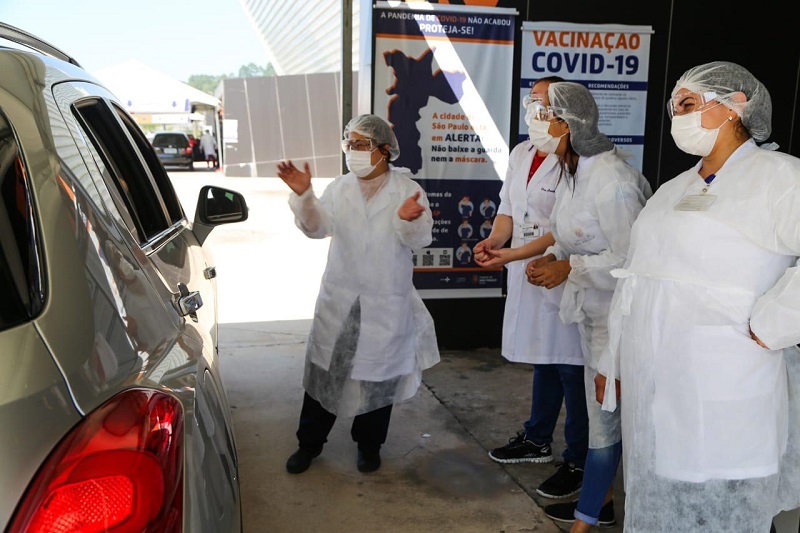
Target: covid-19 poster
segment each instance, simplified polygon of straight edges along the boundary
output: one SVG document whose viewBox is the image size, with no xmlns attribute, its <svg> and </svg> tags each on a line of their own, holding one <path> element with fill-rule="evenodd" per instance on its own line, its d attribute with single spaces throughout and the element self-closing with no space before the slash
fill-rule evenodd
<svg viewBox="0 0 800 533">
<path fill-rule="evenodd" d="M 432 4 L 422 2 L 391 4 L 378 1 L 373 10 L 374 57 L 373 68 L 373 113 L 384 118 L 392 125 L 400 146 L 400 156 L 392 163 L 397 167 L 406 167 L 426 192 L 434 217 L 433 244 L 414 253 L 414 284 L 424 298 L 492 297 L 502 295 L 502 269 L 482 269 L 473 262 L 472 247 L 490 233 L 499 201 L 499 192 L 508 164 L 513 84 L 513 59 L 516 9 Z"/>
<path fill-rule="evenodd" d="M 592 92 L 599 109 L 599 129 L 609 137 L 611 141 L 631 155 L 630 164 L 642 169 L 649 59 L 651 27 L 610 24 L 581 24 L 558 22 L 526 22 L 522 23 L 522 39 L 520 99 L 529 93 L 534 81 L 546 76 L 557 75 L 567 80 L 583 84 Z M 519 109 L 519 141 L 527 139 L 528 134 L 524 120 L 524 109 Z"/>
</svg>

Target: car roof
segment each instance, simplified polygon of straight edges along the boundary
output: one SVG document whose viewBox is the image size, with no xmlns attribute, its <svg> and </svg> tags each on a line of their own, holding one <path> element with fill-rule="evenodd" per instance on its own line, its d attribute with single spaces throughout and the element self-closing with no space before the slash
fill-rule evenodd
<svg viewBox="0 0 800 533">
<path fill-rule="evenodd" d="M 177 131 L 162 131 L 158 132 L 155 132 L 155 136 L 166 135 L 180 135 L 188 137 L 191 135 L 186 134 L 188 133 Z"/>
<path fill-rule="evenodd" d="M 17 40 L 16 35 L 27 35 L 32 41 L 37 38 L 0 21 L 0 72 L 3 72 L 3 88 L 22 102 L 32 102 L 43 90 L 63 81 L 86 81 L 103 87 L 111 92 L 105 85 L 87 71 L 73 58 L 42 41 L 32 50 L 22 38 Z"/>
<path fill-rule="evenodd" d="M 26 31 L 3 22 L 0 22 L 0 37 L 9 42 L 11 42 L 39 52 L 72 64 L 80 68 L 82 68 L 76 59 L 55 46 L 34 35 L 27 32 Z"/>
</svg>

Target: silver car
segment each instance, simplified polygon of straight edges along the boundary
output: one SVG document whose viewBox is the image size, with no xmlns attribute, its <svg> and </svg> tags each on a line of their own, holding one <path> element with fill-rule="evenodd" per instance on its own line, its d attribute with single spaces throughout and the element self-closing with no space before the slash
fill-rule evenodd
<svg viewBox="0 0 800 533">
<path fill-rule="evenodd" d="M 196 532 L 241 532 L 241 512 L 237 455 L 229 408 L 218 366 L 216 272 L 201 245 L 215 225 L 246 220 L 247 208 L 243 195 L 220 187 L 203 186 L 193 220 L 187 219 L 166 172 L 142 131 L 116 98 L 66 54 L 26 33 L 0 22 L 0 336 L 0 530 L 10 533 L 33 531 Z"/>
</svg>

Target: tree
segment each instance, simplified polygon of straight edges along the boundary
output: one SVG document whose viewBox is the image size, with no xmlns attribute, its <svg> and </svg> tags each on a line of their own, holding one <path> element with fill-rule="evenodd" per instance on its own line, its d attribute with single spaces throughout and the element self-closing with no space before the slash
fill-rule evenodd
<svg viewBox="0 0 800 533">
<path fill-rule="evenodd" d="M 196 75 L 191 75 L 188 80 L 187 84 L 208 94 L 212 95 L 223 79 L 230 77 L 226 75 L 216 75 L 198 74 Z"/>
<path fill-rule="evenodd" d="M 239 70 L 238 77 L 256 77 L 275 76 L 275 71 L 273 67 L 269 62 L 265 67 L 263 67 L 254 63 L 248 63 L 250 64 L 241 66 Z"/>
<path fill-rule="evenodd" d="M 238 74 L 233 73 L 220 75 L 198 74 L 189 76 L 187 84 L 212 96 L 221 82 L 226 79 L 237 78 L 273 76 L 277 74 L 270 63 L 263 67 L 254 63 L 250 63 L 246 65 L 242 65 L 239 69 Z"/>
</svg>

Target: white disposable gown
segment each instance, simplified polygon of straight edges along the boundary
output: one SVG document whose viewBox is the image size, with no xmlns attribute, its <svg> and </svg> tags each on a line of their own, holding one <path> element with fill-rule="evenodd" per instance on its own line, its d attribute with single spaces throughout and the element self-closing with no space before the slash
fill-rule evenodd
<svg viewBox="0 0 800 533">
<path fill-rule="evenodd" d="M 559 185 L 551 218 L 552 230 L 556 243 L 544 253 L 553 253 L 558 260 L 569 259 L 571 270 L 565 283 L 560 304 L 560 316 L 563 322 L 578 324 L 586 366 L 595 371 L 607 341 L 607 323 L 608 311 L 616 281 L 610 274 L 611 270 L 623 266 L 628 249 L 631 226 L 648 198 L 652 193 L 649 184 L 641 173 L 622 159 L 614 149 L 593 156 L 580 158 L 574 183 Z"/>
<path fill-rule="evenodd" d="M 528 283 L 525 268 L 532 258 L 508 263 L 507 290 L 504 314 L 501 354 L 509 361 L 537 364 L 560 364 L 583 365 L 583 358 L 577 324 L 564 324 L 559 317 L 559 306 L 564 286 L 550 290 Z M 508 171 L 500 192 L 500 205 L 497 214 L 511 217 L 513 222 L 511 246 L 518 247 L 550 231 L 550 217 L 555 201 L 557 187 L 566 187 L 564 179 L 558 184 L 559 170 L 558 157 L 551 154 L 543 161 L 527 184 L 527 178 L 536 150 L 529 141 L 523 141 L 511 151 Z M 529 230 L 535 226 L 535 235 L 528 238 L 523 237 L 523 228 L 527 225 Z"/>
<path fill-rule="evenodd" d="M 634 226 L 627 266 L 613 273 L 620 278 L 609 319 L 610 349 L 603 359 L 601 372 L 608 376 L 603 409 L 614 409 L 613 378 L 621 377 L 626 532 L 767 532 L 773 514 L 800 506 L 800 470 L 798 466 L 798 434 L 800 430 L 800 361 L 795 346 L 800 340 L 800 277 L 796 263 L 800 250 L 800 159 L 759 148 L 749 140 L 730 157 L 708 187 L 698 174 L 700 164 L 662 185 L 641 213 Z M 689 211 L 674 209 L 683 197 L 693 194 L 716 196 L 707 210 Z M 770 349 L 761 348 L 750 336 L 749 327 Z"/>
<path fill-rule="evenodd" d="M 331 237 L 327 264 L 322 280 L 307 347 L 304 388 L 329 411 L 342 417 L 360 414 L 413 397 L 421 382 L 421 372 L 440 361 L 433 321 L 412 283 L 412 250 L 422 248 L 432 242 L 432 218 L 427 198 L 419 185 L 399 169 L 391 168 L 385 184 L 367 201 L 361 191 L 358 178 L 352 172 L 336 178 L 318 200 L 310 188 L 301 197 L 291 193 L 289 202 L 299 228 L 310 238 Z M 418 202 L 426 208 L 422 216 L 411 222 L 401 220 L 396 212 L 403 202 L 418 191 L 422 192 Z"/>
</svg>

